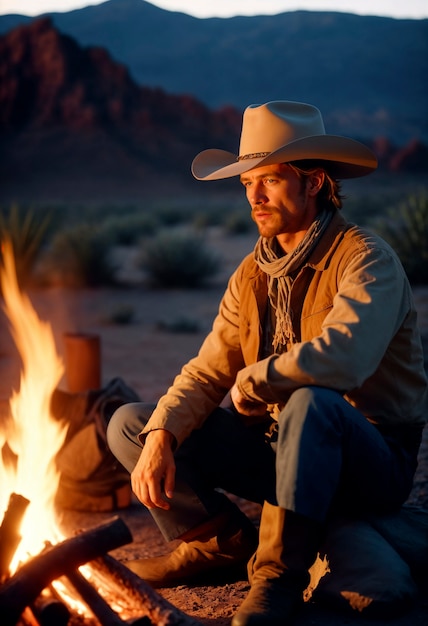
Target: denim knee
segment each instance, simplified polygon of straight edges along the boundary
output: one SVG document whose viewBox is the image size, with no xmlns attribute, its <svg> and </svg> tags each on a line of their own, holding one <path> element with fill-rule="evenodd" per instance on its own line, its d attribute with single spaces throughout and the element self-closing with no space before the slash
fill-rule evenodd
<svg viewBox="0 0 428 626">
<path fill-rule="evenodd" d="M 338 392 L 329 388 L 314 386 L 306 386 L 300 388 L 293 392 L 284 408 L 281 412 L 278 418 L 279 426 L 283 425 L 292 421 L 300 425 L 309 417 L 323 418 L 332 413 L 331 409 L 344 401 L 342 395 Z"/>
<path fill-rule="evenodd" d="M 118 408 L 113 414 L 108 425 L 106 435 L 108 445 L 111 451 L 122 464 L 126 467 L 135 462 L 137 456 L 141 451 L 141 446 L 138 440 L 138 435 L 144 427 L 148 420 L 155 406 L 143 403 L 127 403 Z"/>
<path fill-rule="evenodd" d="M 342 431 L 339 407 L 344 401 L 339 393 L 322 387 L 308 386 L 295 391 L 278 417 L 278 427 L 274 450 L 276 454 L 276 496 L 279 506 L 318 521 L 324 520 L 337 487 L 342 463 Z"/>
<path fill-rule="evenodd" d="M 115 442 L 122 437 L 128 421 L 129 410 L 128 406 L 130 405 L 126 404 L 119 407 L 113 414 L 107 426 L 106 436 L 108 445 L 113 452 L 114 450 Z"/>
</svg>

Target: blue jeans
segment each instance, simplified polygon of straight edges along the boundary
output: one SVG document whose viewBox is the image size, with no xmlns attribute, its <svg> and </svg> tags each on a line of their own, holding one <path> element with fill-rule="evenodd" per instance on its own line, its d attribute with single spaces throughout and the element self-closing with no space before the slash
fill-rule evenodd
<svg viewBox="0 0 428 626">
<path fill-rule="evenodd" d="M 176 452 L 176 488 L 169 512 L 154 508 L 150 511 L 166 540 L 174 539 L 213 516 L 233 506 L 224 492 L 228 492 L 248 500 L 262 504 L 265 500 L 323 523 L 334 512 L 363 514 L 377 512 L 388 512 L 400 508 L 411 490 L 422 429 L 415 427 L 393 427 L 386 429 L 375 427 L 337 392 L 319 387 L 305 387 L 294 391 L 276 423 L 271 420 L 251 426 L 246 425 L 234 410 L 218 408 L 208 417 L 201 428 L 194 431 Z M 132 403 L 120 407 L 112 417 L 107 433 L 109 445 L 113 453 L 130 473 L 142 451 L 137 436 L 149 419 L 155 405 Z"/>
</svg>

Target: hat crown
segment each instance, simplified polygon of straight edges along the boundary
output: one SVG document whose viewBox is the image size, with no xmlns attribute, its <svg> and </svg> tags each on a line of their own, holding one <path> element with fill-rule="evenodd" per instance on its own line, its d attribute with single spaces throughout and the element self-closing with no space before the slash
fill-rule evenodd
<svg viewBox="0 0 428 626">
<path fill-rule="evenodd" d="M 200 152 L 192 161 L 192 174 L 199 180 L 217 180 L 239 175 L 256 168 L 269 165 L 310 159 L 321 161 L 332 177 L 340 179 L 364 176 L 374 171 L 377 166 L 377 159 L 374 153 L 366 146 L 350 138 L 326 134 L 321 114 L 317 108 L 309 104 L 287 101 L 272 101 L 265 104 L 253 104 L 244 110 L 239 155 L 220 149 L 210 149 Z"/>
<path fill-rule="evenodd" d="M 271 153 L 294 141 L 317 135 L 325 135 L 324 125 L 320 111 L 314 106 L 302 103 L 285 101 L 275 101 L 260 105 L 251 105 L 244 110 L 239 155 L 240 159 L 249 155 L 257 153 Z"/>
</svg>

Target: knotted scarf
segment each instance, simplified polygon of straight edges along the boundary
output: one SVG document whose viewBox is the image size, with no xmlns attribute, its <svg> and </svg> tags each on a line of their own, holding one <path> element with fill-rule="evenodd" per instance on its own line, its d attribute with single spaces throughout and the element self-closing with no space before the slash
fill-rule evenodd
<svg viewBox="0 0 428 626">
<path fill-rule="evenodd" d="M 256 261 L 261 270 L 268 274 L 268 295 L 270 304 L 275 314 L 275 326 L 272 342 L 274 353 L 282 352 L 286 347 L 295 341 L 292 319 L 292 313 L 290 309 L 290 297 L 292 284 L 297 272 L 312 252 L 330 221 L 333 213 L 325 210 L 319 214 L 306 233 L 303 239 L 295 249 L 284 256 L 275 238 L 260 237 L 256 244 L 254 252 Z"/>
</svg>

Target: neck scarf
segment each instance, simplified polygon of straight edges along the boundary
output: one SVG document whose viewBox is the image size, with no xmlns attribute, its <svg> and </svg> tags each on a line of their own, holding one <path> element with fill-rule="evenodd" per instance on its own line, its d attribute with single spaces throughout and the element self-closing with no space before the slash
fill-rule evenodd
<svg viewBox="0 0 428 626">
<path fill-rule="evenodd" d="M 317 244 L 333 215 L 332 211 L 324 211 L 319 214 L 306 233 L 303 239 L 293 251 L 283 256 L 275 238 L 268 238 L 260 237 L 256 244 L 254 252 L 256 261 L 261 270 L 268 274 L 268 294 L 270 304 L 275 314 L 275 327 L 272 344 L 275 353 L 283 350 L 295 341 L 295 336 L 292 323 L 292 313 L 290 309 L 290 297 L 292 284 L 297 271 L 303 264 Z"/>
</svg>

